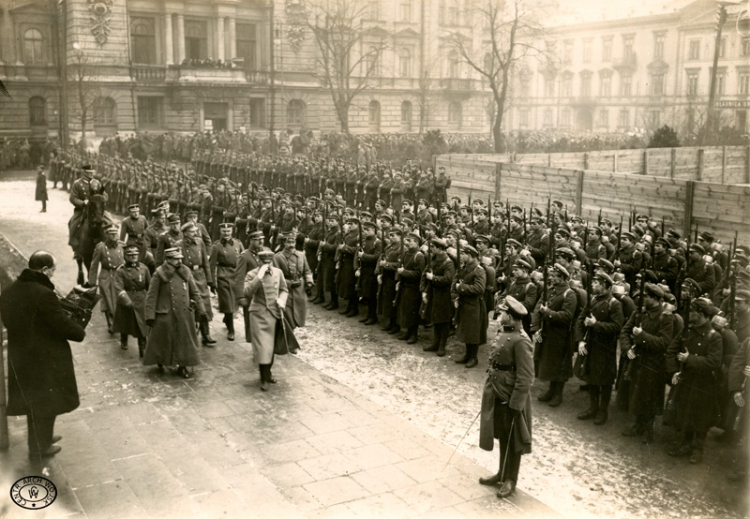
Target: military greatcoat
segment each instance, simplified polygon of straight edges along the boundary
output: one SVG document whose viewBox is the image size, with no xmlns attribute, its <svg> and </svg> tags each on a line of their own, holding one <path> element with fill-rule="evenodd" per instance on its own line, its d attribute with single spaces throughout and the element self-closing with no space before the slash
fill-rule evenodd
<svg viewBox="0 0 750 519">
<path fill-rule="evenodd" d="M 123 264 L 115 273 L 114 284 L 117 295 L 117 307 L 114 314 L 113 329 L 114 333 L 123 333 L 144 339 L 149 331 L 145 322 L 145 301 L 151 278 L 150 272 L 147 266 L 140 262 Z"/>
<path fill-rule="evenodd" d="M 243 247 L 239 240 L 230 238 L 225 240 L 223 238 L 214 242 L 212 246 L 209 260 L 211 276 L 215 281 L 219 304 L 219 312 L 224 313 L 233 313 L 238 309 L 237 302 L 239 295 L 235 293 L 235 271 L 237 264 L 238 258 L 243 251 Z"/>
<path fill-rule="evenodd" d="M 102 297 L 100 305 L 102 312 L 114 314 L 116 308 L 117 292 L 115 285 L 115 272 L 120 266 L 124 264 L 124 253 L 120 242 L 116 240 L 112 241 L 108 241 L 98 243 L 95 248 L 89 272 L 89 284 L 93 286 L 99 285 L 99 293 Z"/>
</svg>

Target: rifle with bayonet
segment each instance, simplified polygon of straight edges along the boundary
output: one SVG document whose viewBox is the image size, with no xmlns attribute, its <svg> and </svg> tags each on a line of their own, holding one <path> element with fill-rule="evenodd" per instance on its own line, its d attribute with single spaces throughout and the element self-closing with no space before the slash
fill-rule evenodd
<svg viewBox="0 0 750 519">
<path fill-rule="evenodd" d="M 641 325 L 645 294 L 645 285 L 646 273 L 644 268 L 639 273 L 640 278 L 639 283 L 639 296 L 638 305 L 635 318 L 635 327 L 640 327 Z M 624 375 L 624 380 L 631 380 L 634 364 L 633 360 L 629 360 L 628 365 Z M 635 342 L 633 339 L 631 348 L 635 348 Z M 633 351 L 634 355 L 636 353 L 634 349 Z"/>
</svg>

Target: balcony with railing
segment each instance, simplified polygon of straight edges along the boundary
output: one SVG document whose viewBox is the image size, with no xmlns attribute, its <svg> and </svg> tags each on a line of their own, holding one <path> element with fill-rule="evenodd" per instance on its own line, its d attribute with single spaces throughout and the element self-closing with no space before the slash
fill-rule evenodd
<svg viewBox="0 0 750 519">
<path fill-rule="evenodd" d="M 131 66 L 131 75 L 132 79 L 139 83 L 163 83 L 166 79 L 167 68 L 163 65 L 157 65 L 135 64 Z"/>
<path fill-rule="evenodd" d="M 131 66 L 131 77 L 138 83 L 150 84 L 159 83 L 170 83 L 174 82 L 204 84 L 247 84 L 264 85 L 269 83 L 269 71 L 249 70 L 240 67 L 228 68 L 208 66 L 174 65 L 167 66 L 163 65 L 147 65 L 139 64 Z"/>
<path fill-rule="evenodd" d="M 475 89 L 475 84 L 473 79 L 467 78 L 442 78 L 440 81 L 440 86 L 446 91 L 470 91 Z"/>
</svg>

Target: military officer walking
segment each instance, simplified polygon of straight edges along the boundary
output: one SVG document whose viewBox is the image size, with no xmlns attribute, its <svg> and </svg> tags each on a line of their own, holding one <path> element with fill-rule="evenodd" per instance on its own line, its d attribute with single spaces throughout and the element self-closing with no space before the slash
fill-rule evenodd
<svg viewBox="0 0 750 519">
<path fill-rule="evenodd" d="M 220 226 L 220 239 L 213 243 L 209 259 L 211 276 L 216 281 L 214 290 L 218 293 L 219 311 L 225 315 L 223 321 L 227 327 L 227 339 L 233 341 L 235 337 L 234 324 L 234 314 L 237 310 L 239 297 L 235 292 L 235 271 L 238 259 L 244 248 L 238 240 L 232 238 L 233 224 L 224 222 Z"/>
<path fill-rule="evenodd" d="M 210 288 L 213 287 L 212 275 L 207 252 L 203 240 L 198 237 L 199 230 L 195 222 L 188 222 L 182 226 L 181 230 L 183 237 L 181 244 L 183 264 L 188 267 L 195 281 L 203 301 L 205 312 L 198 324 L 204 346 L 211 347 L 217 342 L 211 337 L 209 324 L 213 317 L 211 307 Z"/>
<path fill-rule="evenodd" d="M 143 357 L 148 329 L 145 320 L 145 301 L 151 278 L 150 271 L 146 265 L 138 261 L 140 251 L 137 245 L 125 246 L 124 255 L 126 262 L 115 271 L 114 284 L 117 295 L 117 304 L 114 315 L 113 326 L 113 331 L 120 334 L 120 345 L 123 350 L 128 349 L 128 336 L 131 335 L 137 338 L 140 357 Z"/>
<path fill-rule="evenodd" d="M 117 237 L 118 227 L 113 224 L 105 229 L 105 240 L 97 244 L 95 248 L 89 273 L 89 285 L 94 286 L 99 286 L 99 293 L 102 297 L 101 302 L 101 310 L 105 315 L 109 333 L 114 333 L 113 326 L 113 317 L 115 312 L 118 292 L 115 287 L 115 272 L 125 261 L 123 249 Z"/>
</svg>

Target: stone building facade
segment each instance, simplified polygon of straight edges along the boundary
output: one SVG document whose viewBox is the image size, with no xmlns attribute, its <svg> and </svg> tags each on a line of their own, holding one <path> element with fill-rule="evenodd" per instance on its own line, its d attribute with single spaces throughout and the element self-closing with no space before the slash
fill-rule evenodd
<svg viewBox="0 0 750 519">
<path fill-rule="evenodd" d="M 320 80 L 314 36 L 299 21 L 300 0 L 0 0 L 0 77 L 13 98 L 0 97 L 0 136 L 21 135 L 36 137 L 60 134 L 65 125 L 72 136 L 79 136 L 84 127 L 93 139 L 116 132 L 151 131 L 191 132 L 208 129 L 260 131 L 288 129 L 337 130 L 339 126 L 329 93 Z M 448 57 L 446 32 L 471 29 L 460 22 L 460 5 L 468 0 L 362 0 L 361 29 L 368 32 L 360 47 L 370 41 L 386 42 L 365 89 L 354 100 L 349 115 L 351 132 L 419 132 L 421 113 L 423 131 L 488 132 L 487 97 L 478 80 Z M 231 62 L 232 68 L 216 65 Z"/>
<path fill-rule="evenodd" d="M 717 2 L 713 0 L 678 1 L 664 3 L 666 8 L 644 16 L 623 13 L 620 17 L 587 21 L 556 19 L 554 25 L 550 25 L 547 45 L 555 50 L 558 60 L 530 61 L 515 77 L 515 95 L 509 121 L 509 129 L 558 129 L 604 131 L 631 131 L 637 128 L 652 131 L 666 123 L 686 134 L 698 132 L 705 120 L 712 72 L 717 22 Z M 750 34 L 747 20 L 736 30 L 740 6 L 729 6 L 727 19 L 723 26 L 717 74 L 716 105 L 722 126 L 732 126 L 748 132 L 748 112 L 750 108 Z M 592 6 L 589 19 L 598 16 L 598 7 Z"/>
</svg>

